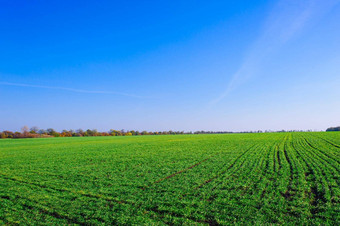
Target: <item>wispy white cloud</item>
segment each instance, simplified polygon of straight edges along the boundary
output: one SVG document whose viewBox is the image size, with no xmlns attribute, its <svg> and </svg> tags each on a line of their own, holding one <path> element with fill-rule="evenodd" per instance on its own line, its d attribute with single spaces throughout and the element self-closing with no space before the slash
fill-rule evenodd
<svg viewBox="0 0 340 226">
<path fill-rule="evenodd" d="M 218 103 L 229 95 L 232 91 L 236 89 L 246 82 L 253 76 L 258 73 L 262 66 L 264 59 L 277 51 L 296 36 L 313 21 L 321 17 L 337 4 L 340 2 L 339 0 L 313 0 L 309 1 L 305 0 L 281 0 L 273 7 L 264 24 L 262 34 L 257 38 L 252 47 L 248 52 L 242 64 L 239 68 L 230 78 L 223 92 L 209 103 L 209 107 Z"/>
<path fill-rule="evenodd" d="M 148 98 L 152 98 L 150 97 L 142 96 L 126 93 L 119 92 L 91 90 L 78 89 L 63 87 L 47 86 L 28 84 L 19 83 L 1 82 L 0 80 L 0 85 L 11 86 L 22 87 L 39 88 L 44 89 L 61 90 L 73 92 L 78 93 L 98 94 L 102 94 L 117 95 L 143 99 Z"/>
</svg>

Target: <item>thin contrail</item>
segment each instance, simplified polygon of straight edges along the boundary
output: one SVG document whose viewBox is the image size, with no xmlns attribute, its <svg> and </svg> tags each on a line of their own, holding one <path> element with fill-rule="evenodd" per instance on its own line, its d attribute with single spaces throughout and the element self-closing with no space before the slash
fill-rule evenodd
<svg viewBox="0 0 340 226">
<path fill-rule="evenodd" d="M 239 69 L 232 75 L 223 92 L 216 98 L 211 101 L 208 105 L 208 107 L 213 106 L 229 95 L 234 90 L 246 82 L 260 70 L 263 65 L 262 64 L 265 58 L 268 58 L 271 54 L 276 52 L 280 49 L 298 33 L 304 28 L 309 21 L 320 17 L 340 2 L 339 0 L 316 0 L 312 1 L 296 0 L 282 0 L 273 8 L 264 25 L 264 29 L 261 36 L 258 37 L 253 46 L 249 51 Z"/>
<path fill-rule="evenodd" d="M 119 95 L 124 96 L 136 98 L 152 98 L 150 97 L 140 96 L 132 94 L 119 92 L 105 91 L 88 90 L 78 89 L 63 87 L 46 86 L 38 85 L 27 84 L 19 83 L 1 82 L 0 81 L 0 85 L 12 86 L 23 87 L 39 88 L 46 89 L 63 90 L 78 93 L 100 94 L 102 94 Z"/>
</svg>

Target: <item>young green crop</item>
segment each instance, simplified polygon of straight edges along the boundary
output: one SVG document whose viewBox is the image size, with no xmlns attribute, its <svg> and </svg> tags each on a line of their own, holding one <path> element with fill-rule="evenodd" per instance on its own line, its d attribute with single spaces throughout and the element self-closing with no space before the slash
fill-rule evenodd
<svg viewBox="0 0 340 226">
<path fill-rule="evenodd" d="M 274 133 L 250 134 L 186 135 L 147 136 L 133 137 L 90 137 L 0 140 L 0 224 L 212 224 L 337 224 L 340 220 L 340 133 Z"/>
</svg>

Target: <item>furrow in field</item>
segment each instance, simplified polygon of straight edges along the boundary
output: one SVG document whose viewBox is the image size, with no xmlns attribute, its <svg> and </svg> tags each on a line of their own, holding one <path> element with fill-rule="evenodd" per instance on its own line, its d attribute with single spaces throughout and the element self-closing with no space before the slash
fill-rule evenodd
<svg viewBox="0 0 340 226">
<path fill-rule="evenodd" d="M 311 164 L 309 159 L 305 160 L 310 156 L 305 156 L 307 150 L 303 144 L 302 145 L 298 142 L 302 139 L 299 134 L 295 134 L 289 142 L 288 150 L 289 150 L 288 154 L 292 160 L 293 170 L 293 179 L 291 184 L 290 182 L 290 190 L 292 190 L 294 195 L 293 197 L 293 202 L 289 202 L 288 205 L 292 207 L 290 209 L 300 209 L 300 213 L 307 217 L 313 216 L 313 211 L 314 207 L 311 206 L 312 202 L 311 196 L 310 194 L 318 191 L 313 191 L 315 184 L 321 182 L 316 182 L 316 178 L 320 176 L 325 177 L 324 173 L 322 171 L 320 172 L 318 167 Z M 313 177 L 307 177 L 305 172 L 309 172 L 313 173 Z M 323 190 L 328 189 L 328 185 L 326 183 Z M 323 199 L 320 195 L 316 195 L 317 199 Z"/>
<path fill-rule="evenodd" d="M 167 215 L 178 218 L 188 219 L 196 223 L 201 224 L 215 225 L 219 225 L 215 218 L 211 217 L 207 217 L 206 219 L 198 219 L 194 217 L 185 215 L 177 212 L 169 211 L 171 210 L 160 209 L 159 207 L 155 206 L 156 207 L 145 208 L 149 211 L 151 211 L 158 214 L 158 217 L 163 218 Z M 165 221 L 164 223 L 166 223 Z"/>
<path fill-rule="evenodd" d="M 305 157 L 309 159 L 309 164 L 314 167 L 312 168 L 314 169 L 322 175 L 317 174 L 320 178 L 323 177 L 327 178 L 327 175 L 325 171 L 327 169 L 328 171 L 331 170 L 333 174 L 334 170 L 334 168 L 330 167 L 332 168 L 327 167 L 329 166 L 325 160 L 318 155 L 316 155 L 316 153 L 312 151 L 308 148 L 309 146 L 306 142 L 305 138 L 303 138 L 298 141 L 300 141 L 300 145 L 301 147 L 305 147 L 302 151 L 302 153 L 305 153 Z"/>
<path fill-rule="evenodd" d="M 330 164 L 334 164 L 334 162 L 338 165 L 337 166 L 340 164 L 340 160 L 339 160 L 333 156 L 330 155 L 325 151 L 320 150 L 320 149 L 311 143 L 311 141 L 309 141 L 304 135 L 303 137 L 304 139 L 308 145 L 309 146 L 313 149 L 317 151 L 319 153 L 318 156 L 326 161 Z M 333 163 L 330 163 L 331 160 Z M 321 155 L 323 156 L 325 157 L 321 157 Z"/>
<path fill-rule="evenodd" d="M 215 185 L 209 193 L 209 188 L 205 187 L 199 190 L 203 194 L 202 198 L 205 198 L 207 202 L 213 205 L 217 204 L 222 206 L 229 205 L 229 202 L 234 200 L 243 205 L 247 205 L 247 208 L 253 208 L 257 210 L 261 209 L 262 204 L 255 198 L 257 192 L 260 197 L 263 188 L 262 183 L 266 178 L 264 177 L 263 168 L 271 162 L 270 154 L 268 150 L 271 146 L 275 148 L 275 142 L 282 142 L 281 140 L 277 140 L 272 143 L 274 144 L 260 143 L 259 142 L 257 147 L 246 155 L 243 162 L 233 168 L 237 167 L 234 172 L 230 172 L 221 176 L 215 180 Z M 212 211 L 218 211 L 212 207 Z M 230 198 L 226 200 L 226 196 Z M 219 179 L 219 183 L 216 182 Z M 232 177 L 229 175 L 232 174 Z"/>
<path fill-rule="evenodd" d="M 36 186 L 45 189 L 49 190 L 48 189 L 60 192 L 66 192 L 75 194 L 87 197 L 97 198 L 101 198 L 121 204 L 122 203 L 129 203 L 129 202 L 122 200 L 117 199 L 110 197 L 104 196 L 100 194 L 87 193 L 83 191 L 79 191 L 71 189 L 65 188 L 59 188 L 51 187 L 47 186 L 32 182 L 28 182 L 21 179 L 12 177 L 8 177 L 7 175 L 1 174 L 0 174 L 2 179 L 10 180 L 18 183 Z"/>
<path fill-rule="evenodd" d="M 247 179 L 244 183 L 244 187 L 245 187 L 249 186 L 245 183 L 247 182 L 254 183 L 253 179 L 253 172 L 256 171 L 255 174 L 260 176 L 261 172 L 261 167 L 259 167 L 259 165 L 263 159 L 265 155 L 263 153 L 267 152 L 266 151 L 266 147 L 265 145 L 261 145 L 256 148 L 255 147 L 253 152 L 249 152 L 244 158 L 241 164 L 240 163 L 237 167 L 236 166 L 234 171 L 227 175 L 223 175 L 219 178 L 219 182 L 216 182 L 214 186 L 211 189 L 212 191 L 217 190 L 218 193 L 218 186 L 222 185 L 228 181 L 231 177 L 236 178 L 241 182 L 243 179 Z"/>
<path fill-rule="evenodd" d="M 58 212 L 52 209 L 42 205 L 39 203 L 31 199 L 24 197 L 18 196 L 16 195 L 12 201 L 17 203 L 19 204 L 26 209 L 28 210 L 26 211 L 30 211 L 33 209 L 38 211 L 41 213 L 46 214 L 52 217 L 57 219 L 61 219 L 65 220 L 70 224 L 85 224 L 85 222 L 73 217 L 68 216 L 65 214 L 58 213 Z M 21 202 L 21 200 L 25 200 L 25 202 Z M 100 222 L 100 219 L 96 219 L 99 220 Z"/>
<path fill-rule="evenodd" d="M 255 146 L 257 145 L 254 145 L 252 146 L 248 149 L 245 151 L 234 160 L 227 168 L 227 169 L 224 170 L 219 172 L 217 175 L 205 181 L 196 187 L 195 189 L 197 189 L 201 188 L 207 184 L 212 182 L 212 181 L 216 179 L 220 176 L 227 172 L 229 170 L 233 168 L 238 161 L 240 161 L 240 159 L 244 156 Z M 243 163 L 245 161 L 244 159 Z"/>
<path fill-rule="evenodd" d="M 196 199 L 198 195 L 198 189 L 204 187 L 202 186 L 206 184 L 206 181 L 203 181 L 205 182 L 199 184 L 199 185 L 194 187 L 193 190 L 191 190 L 187 192 L 184 193 L 178 197 L 178 200 L 182 200 L 185 198 L 189 197 L 189 196 Z M 253 146 L 245 150 L 242 154 L 237 156 L 231 163 L 227 168 L 227 170 L 225 170 L 223 171 L 228 171 L 229 168 L 230 169 L 234 168 L 234 171 L 231 171 L 229 174 L 231 176 L 234 172 L 235 171 L 236 172 L 239 167 L 236 168 L 234 167 L 240 159 L 242 155 L 243 155 L 247 152 L 253 147 L 257 145 L 253 145 Z M 217 171 L 217 174 L 212 178 L 216 178 L 222 173 L 218 171 Z M 209 179 L 207 179 L 211 182 L 213 179 L 211 178 Z M 223 166 L 227 165 L 228 164 L 224 164 Z M 223 157 L 222 155 L 221 158 Z M 242 163 L 241 164 L 242 166 Z"/>
<path fill-rule="evenodd" d="M 278 170 L 277 161 L 277 151 L 279 148 L 280 144 L 279 142 L 276 146 L 275 144 L 275 150 L 277 150 L 273 152 L 273 159 L 274 171 L 276 174 Z"/>
<path fill-rule="evenodd" d="M 275 152 L 280 158 L 281 166 L 277 172 L 278 173 L 272 173 L 268 172 L 267 176 L 262 179 L 264 180 L 258 179 L 257 184 L 261 189 L 257 189 L 256 196 L 257 203 L 255 206 L 261 211 L 262 208 L 269 208 L 276 212 L 279 210 L 287 216 L 297 219 L 303 216 L 306 216 L 308 212 L 298 208 L 303 204 L 299 202 L 301 195 L 298 188 L 303 174 L 299 169 L 299 164 L 292 150 L 291 144 L 292 138 L 291 134 L 286 134 L 278 145 L 274 145 L 271 152 Z M 264 199 L 269 201 L 263 201 Z"/>
<path fill-rule="evenodd" d="M 255 189 L 259 192 L 256 192 L 257 202 L 256 207 L 260 209 L 265 208 L 269 208 L 276 212 L 279 210 L 289 216 L 297 219 L 308 216 L 309 212 L 308 210 L 301 208 L 301 206 L 308 206 L 308 202 L 303 202 L 301 199 L 303 195 L 303 191 L 299 189 L 302 186 L 304 177 L 303 170 L 300 169 L 300 164 L 292 147 L 292 143 L 293 139 L 290 133 L 287 137 L 286 135 L 278 148 L 279 154 L 280 152 L 282 167 L 274 177 L 270 173 L 262 180 L 258 180 L 257 183 L 261 189 Z M 266 203 L 263 199 L 268 200 Z M 278 204 L 280 207 L 278 210 Z"/>
<path fill-rule="evenodd" d="M 185 172 L 198 166 L 212 158 L 217 156 L 219 153 L 216 154 L 211 156 L 205 159 L 190 166 L 182 170 L 176 172 L 172 174 L 158 180 L 152 183 L 152 184 L 156 184 L 168 179 L 169 179 L 180 174 Z M 146 186 L 140 189 L 144 190 L 146 189 L 151 186 Z"/>
<path fill-rule="evenodd" d="M 291 158 L 289 157 L 288 150 L 288 142 L 290 138 L 290 134 L 287 135 L 285 135 L 281 144 L 278 148 L 277 153 L 279 165 L 278 171 L 276 177 L 277 179 L 273 181 L 273 186 L 277 187 L 276 188 L 275 190 L 281 194 L 286 200 L 290 201 L 295 194 L 295 192 L 292 188 L 294 167 L 293 167 Z"/>
<path fill-rule="evenodd" d="M 316 217 L 323 217 L 324 212 L 332 211 L 332 209 L 330 208 L 325 209 L 325 205 L 329 205 L 332 195 L 334 195 L 334 191 L 330 185 L 333 183 L 331 178 L 332 174 L 326 173 L 324 169 L 325 165 L 324 165 L 308 151 L 309 150 L 301 147 L 308 147 L 306 143 L 304 138 L 297 141 L 300 142 L 299 148 L 295 148 L 297 152 L 300 156 L 307 167 L 307 172 L 305 172 L 305 180 L 310 186 L 309 191 L 305 191 L 309 194 L 307 197 L 310 201 L 309 201 L 311 206 L 310 211 L 311 214 Z M 328 214 L 331 216 L 333 214 Z"/>
<path fill-rule="evenodd" d="M 330 156 L 333 156 L 332 159 L 339 160 L 340 158 L 340 146 L 339 144 L 335 144 L 331 138 L 327 136 L 328 137 L 322 137 L 321 135 L 317 135 L 313 134 L 313 139 L 314 137 L 317 141 L 317 146 L 326 148 L 327 149 L 327 153 L 326 154 Z M 327 133 L 323 135 L 328 135 L 328 133 Z M 339 164 L 339 161 L 336 163 Z"/>
<path fill-rule="evenodd" d="M 320 150 L 320 149 L 311 144 L 306 137 L 303 137 L 304 140 L 307 146 L 311 148 L 308 149 L 321 161 L 324 162 L 329 166 L 330 166 L 339 173 L 340 173 L 339 165 L 339 161 L 336 160 L 332 158 L 325 154 L 325 152 Z"/>
<path fill-rule="evenodd" d="M 229 195 L 243 199 L 246 193 L 253 193 L 257 187 L 256 179 L 261 180 L 262 176 L 260 175 L 262 171 L 262 167 L 264 163 L 265 154 L 267 151 L 267 145 L 263 143 L 258 143 L 256 147 L 245 155 L 243 159 L 238 162 L 238 164 L 233 167 L 233 170 L 226 172 L 216 179 L 213 184 L 208 184 L 211 186 L 206 186 L 200 189 L 199 193 L 196 193 L 196 197 L 201 200 L 198 201 L 202 202 L 204 200 L 209 203 L 213 203 L 217 200 L 225 196 L 221 192 L 222 190 L 226 191 L 227 190 Z M 237 186 L 235 183 L 237 180 Z M 205 195 L 199 195 L 203 193 Z M 257 178 L 260 177 L 260 179 Z"/>
<path fill-rule="evenodd" d="M 262 172 L 257 175 L 255 175 L 257 178 L 256 182 L 253 183 L 255 184 L 254 188 L 249 188 L 255 190 L 254 193 L 255 194 L 261 198 L 261 201 L 266 195 L 266 193 L 270 193 L 272 192 L 268 192 L 268 186 L 270 186 L 275 180 L 274 173 L 275 175 L 279 172 L 275 170 L 275 162 L 275 157 L 280 148 L 284 143 L 285 139 L 283 136 L 283 140 L 279 139 L 275 141 L 272 145 L 268 146 L 267 151 L 267 156 L 264 161 L 266 161 L 266 162 L 265 166 L 261 165 Z M 271 160 L 272 156 L 274 156 L 273 161 Z M 269 169 L 270 164 L 272 167 Z M 269 163 L 273 163 L 272 165 Z"/>
<path fill-rule="evenodd" d="M 270 152 L 267 150 L 271 148 L 265 144 L 263 144 L 257 151 L 256 155 L 254 157 L 250 156 L 249 157 L 248 161 L 252 161 L 252 165 L 247 169 L 242 170 L 238 178 L 239 184 L 243 184 L 242 185 L 239 190 L 235 190 L 238 194 L 239 197 L 243 199 L 243 196 L 247 195 L 244 199 L 248 199 L 247 196 L 250 195 L 252 196 L 258 193 L 262 193 L 261 186 L 264 179 L 265 173 L 267 170 L 269 165 L 270 157 Z M 256 204 L 254 203 L 254 205 L 258 205 Z"/>
<path fill-rule="evenodd" d="M 260 184 L 260 180 L 257 181 L 257 184 L 258 182 L 260 186 L 262 185 L 262 189 L 257 192 L 260 193 L 260 199 L 263 200 L 267 192 L 267 188 L 272 181 L 273 179 L 273 173 L 277 172 L 276 171 L 275 166 L 275 157 L 273 162 L 272 158 L 273 152 L 275 156 L 277 146 L 279 145 L 280 141 L 277 142 L 279 143 L 274 143 L 268 150 L 268 155 L 266 159 L 266 163 L 265 168 L 263 171 L 262 178 L 263 176 L 265 181 L 263 184 Z M 270 164 L 271 162 L 272 164 L 272 165 Z"/>
<path fill-rule="evenodd" d="M 334 143 L 328 139 L 325 139 L 324 137 L 312 134 L 315 135 L 313 136 L 323 140 L 325 142 L 339 149 L 340 149 L 340 144 Z"/>
<path fill-rule="evenodd" d="M 289 157 L 288 152 L 288 141 L 291 136 L 289 136 L 289 137 L 285 139 L 284 148 L 283 146 L 284 155 L 286 160 L 289 165 L 289 182 L 287 187 L 287 191 L 283 194 L 286 199 L 290 200 L 294 195 L 295 191 L 292 187 L 292 185 L 294 178 L 293 174 L 294 174 L 293 160 Z"/>
<path fill-rule="evenodd" d="M 144 206 L 143 203 L 137 203 L 130 201 L 118 200 L 114 198 L 105 196 L 98 194 L 86 193 L 82 191 L 75 191 L 67 189 L 52 188 L 42 185 L 35 183 L 27 182 L 19 179 L 7 177 L 8 176 L 2 176 L 2 179 L 6 179 L 18 183 L 36 186 L 45 189 L 49 189 L 54 190 L 60 192 L 66 192 L 86 197 L 100 199 L 105 200 L 109 202 L 114 202 L 120 204 L 127 204 L 135 207 L 144 209 L 155 213 L 161 215 L 157 217 L 163 218 L 165 214 L 170 215 L 174 217 L 183 218 L 191 220 L 197 223 L 201 223 L 214 224 L 214 219 L 207 219 L 203 220 L 188 216 L 175 212 L 167 210 L 160 209 L 157 205 L 155 206 Z M 61 214 L 53 210 L 49 210 L 49 208 L 45 206 L 38 207 L 34 205 L 29 205 L 26 203 L 24 207 L 28 208 L 32 208 L 42 212 L 58 219 L 63 219 L 68 220 L 69 223 L 81 224 L 85 223 L 74 218 L 70 218 L 63 214 Z M 96 218 L 96 220 L 100 221 L 105 222 L 104 220 Z"/>
<path fill-rule="evenodd" d="M 86 224 L 83 218 L 77 214 L 79 213 L 68 212 L 60 207 L 59 205 L 57 206 L 50 205 L 51 203 L 46 202 L 45 199 L 41 200 L 42 197 L 52 198 L 54 202 L 66 204 L 67 206 L 72 205 L 73 199 L 64 198 L 68 196 L 62 196 L 62 198 L 58 198 L 60 191 L 69 193 L 79 195 L 78 193 L 74 193 L 66 190 L 57 190 L 40 186 L 36 184 L 28 183 L 14 179 L 16 180 L 9 180 L 10 182 L 15 183 L 20 183 L 20 190 L 24 189 L 31 190 L 33 185 L 40 188 L 33 188 L 36 192 L 31 196 L 25 196 L 19 195 L 12 191 L 10 194 L 2 196 L 7 200 L 11 201 L 14 205 L 22 207 L 18 208 L 25 213 L 29 214 L 42 215 L 47 215 L 56 219 L 62 220 L 66 220 L 68 224 Z M 91 219 L 95 219 L 96 221 L 105 222 L 104 220 L 99 217 L 91 217 Z M 55 191 L 50 193 L 46 196 L 46 191 Z M 40 195 L 40 199 L 35 200 L 34 198 L 39 197 Z M 2 178 L 0 179 L 8 181 L 8 177 L 7 179 Z M 58 193 L 58 196 L 53 196 Z M 95 196 L 94 199 L 98 199 Z"/>
<path fill-rule="evenodd" d="M 89 224 L 82 220 L 77 219 L 79 218 L 69 217 L 69 216 L 65 214 L 59 213 L 58 212 L 31 199 L 30 198 L 22 197 L 15 195 L 14 200 L 15 202 L 25 208 L 29 211 L 33 209 L 38 211 L 41 213 L 46 214 L 57 219 L 61 219 L 66 220 L 68 224 L 75 224 L 84 225 Z M 187 217 L 183 215 L 170 211 L 158 209 L 160 208 L 156 206 L 154 207 L 146 207 L 145 206 L 145 210 L 153 212 L 157 214 L 159 219 L 163 219 L 165 214 L 175 217 L 189 219 L 197 223 L 209 223 L 207 224 L 214 222 L 213 220 L 202 220 L 191 217 Z M 105 224 L 105 223 L 108 223 L 103 219 L 99 217 L 96 217 L 95 220 Z M 139 205 L 140 204 L 132 203 L 131 202 L 128 204 L 139 207 L 144 208 L 144 207 Z M 112 221 L 109 223 L 114 224 L 118 224 L 118 222 L 112 222 Z M 93 198 L 97 198 L 99 197 L 87 196 Z M 110 199 L 106 201 L 113 201 Z M 104 197 L 100 197 L 101 200 Z M 26 201 L 21 201 L 24 200 Z"/>
<path fill-rule="evenodd" d="M 315 171 L 314 167 L 307 157 L 305 152 L 304 150 L 299 148 L 304 146 L 299 142 L 299 138 L 295 138 L 295 142 L 296 143 L 292 142 L 292 147 L 295 152 L 296 152 L 297 156 L 301 159 L 300 164 L 304 171 L 304 181 L 301 183 L 305 184 L 305 189 L 307 189 L 309 184 L 309 190 L 304 190 L 302 200 L 307 199 L 307 201 L 311 204 L 313 203 L 312 198 L 309 196 L 312 192 L 311 187 L 315 186 L 316 182 L 316 176 L 317 172 Z M 308 210 L 312 215 L 312 209 L 308 206 L 307 205 Z"/>
<path fill-rule="evenodd" d="M 277 156 L 277 160 L 278 166 L 277 172 L 279 172 L 283 166 L 281 165 L 283 165 L 282 154 L 280 154 L 281 151 L 280 146 L 285 144 L 285 141 L 286 137 L 285 137 L 282 142 L 281 145 L 278 146 L 277 153 L 276 152 Z"/>
</svg>

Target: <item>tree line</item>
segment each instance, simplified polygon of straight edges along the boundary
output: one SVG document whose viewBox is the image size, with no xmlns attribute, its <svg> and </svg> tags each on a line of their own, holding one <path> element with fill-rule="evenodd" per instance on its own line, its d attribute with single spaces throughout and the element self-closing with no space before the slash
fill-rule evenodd
<svg viewBox="0 0 340 226">
<path fill-rule="evenodd" d="M 95 129 L 89 129 L 85 130 L 81 129 L 75 130 L 62 130 L 60 133 L 52 128 L 44 129 L 40 129 L 35 126 L 31 128 L 25 126 L 21 128 L 21 132 L 14 132 L 6 130 L 7 131 L 0 132 L 0 138 L 37 138 L 60 137 L 79 137 L 102 136 L 128 136 L 151 135 L 165 135 L 188 134 L 217 134 L 240 133 L 261 133 L 284 132 L 305 132 L 302 130 L 285 130 L 273 131 L 269 130 L 261 131 L 263 130 L 249 131 L 236 132 L 226 131 L 204 131 L 204 130 L 192 132 L 192 131 L 187 132 L 181 131 L 171 131 L 173 130 L 165 131 L 157 131 L 153 132 L 147 131 L 129 130 L 125 131 L 124 129 L 120 130 L 116 130 L 112 129 L 106 132 L 100 132 Z M 340 127 L 333 127 L 326 130 L 328 131 L 340 131 Z M 311 132 L 311 130 L 307 130 L 307 132 Z"/>
<path fill-rule="evenodd" d="M 331 127 L 326 130 L 327 132 L 336 131 L 340 131 L 340 126 L 336 127 Z"/>
<path fill-rule="evenodd" d="M 151 132 L 147 131 L 129 130 L 125 131 L 124 129 L 120 130 L 116 130 L 112 129 L 106 132 L 100 132 L 95 129 L 89 129 L 85 130 L 81 129 L 75 130 L 62 130 L 60 133 L 52 128 L 44 129 L 40 129 L 37 127 L 27 128 L 29 127 L 25 126 L 21 129 L 21 132 L 17 132 L 7 131 L 0 132 L 0 138 L 36 138 L 59 137 L 79 137 L 102 136 L 126 136 L 149 135 L 166 135 L 173 134 L 171 135 L 180 134 L 188 134 L 183 131 L 163 131 Z"/>
</svg>

